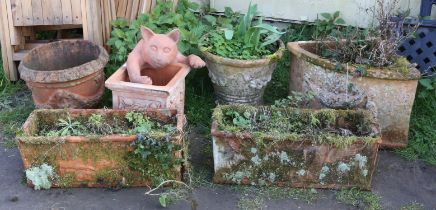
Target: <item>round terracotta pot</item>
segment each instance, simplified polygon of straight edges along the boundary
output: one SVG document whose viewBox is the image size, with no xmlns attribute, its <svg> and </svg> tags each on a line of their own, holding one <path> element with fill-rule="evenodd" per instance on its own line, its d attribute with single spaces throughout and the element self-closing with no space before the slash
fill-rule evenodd
<svg viewBox="0 0 436 210">
<path fill-rule="evenodd" d="M 382 131 L 382 147 L 393 148 L 406 147 L 408 142 L 409 124 L 411 111 L 413 106 L 418 81 L 420 77 L 420 73 L 414 66 L 409 64 L 402 66 L 392 66 L 380 68 L 374 67 L 367 67 L 365 76 L 359 77 L 353 77 L 356 68 L 352 65 L 348 66 L 342 63 L 342 70 L 337 70 L 337 64 L 332 61 L 322 57 L 316 53 L 316 46 L 317 42 L 311 41 L 305 41 L 301 42 L 294 42 L 288 43 L 288 49 L 291 54 L 291 66 L 289 84 L 289 90 L 302 92 L 313 91 L 318 95 L 323 95 L 327 98 L 335 94 L 326 95 L 325 92 L 335 93 L 336 87 L 348 87 L 347 82 L 352 83 L 355 88 L 359 90 L 367 97 L 368 101 L 372 101 L 377 109 L 377 115 Z M 403 74 L 399 68 L 407 68 L 408 70 Z M 349 75 L 344 70 L 349 69 Z M 314 86 L 321 88 L 313 88 Z"/>
<path fill-rule="evenodd" d="M 106 51 L 103 47 L 96 45 L 89 41 L 83 40 L 77 40 L 73 41 L 60 41 L 47 44 L 32 50 L 24 57 L 19 66 L 20 77 L 25 80 L 27 85 L 32 92 L 32 97 L 37 108 L 90 108 L 95 107 L 102 97 L 104 90 L 104 67 L 108 61 L 108 55 Z"/>
<path fill-rule="evenodd" d="M 217 99 L 220 104 L 250 104 L 254 105 L 263 103 L 263 94 L 267 84 L 268 84 L 271 79 L 272 74 L 276 67 L 278 59 L 281 58 L 285 49 L 284 45 L 282 41 L 279 41 L 279 49 L 274 54 L 270 55 L 263 59 L 251 60 L 242 60 L 226 58 L 209 53 L 204 47 L 199 47 L 205 59 L 209 72 L 209 76 L 212 81 Z"/>
</svg>

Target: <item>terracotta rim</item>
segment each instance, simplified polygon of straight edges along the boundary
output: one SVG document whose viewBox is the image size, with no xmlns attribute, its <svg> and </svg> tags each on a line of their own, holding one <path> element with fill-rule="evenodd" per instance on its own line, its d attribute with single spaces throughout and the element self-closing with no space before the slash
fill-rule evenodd
<svg viewBox="0 0 436 210">
<path fill-rule="evenodd" d="M 66 82 L 79 79 L 87 76 L 103 69 L 107 63 L 109 58 L 107 51 L 103 47 L 86 40 L 81 40 L 67 41 L 63 40 L 49 43 L 35 48 L 25 55 L 24 60 L 29 56 L 35 51 L 45 48 L 49 48 L 54 45 L 69 44 L 74 44 L 78 42 L 82 42 L 98 47 L 99 51 L 99 56 L 95 59 L 77 66 L 70 68 L 58 70 L 53 70 L 48 72 L 44 71 L 40 71 L 28 68 L 21 62 L 19 66 L 20 77 L 25 81 L 29 81 L 41 83 L 47 83 Z M 49 74 L 51 76 L 46 76 Z"/>
<path fill-rule="evenodd" d="M 267 65 L 272 62 L 274 62 L 281 58 L 285 50 L 285 46 L 283 42 L 280 40 L 278 40 L 279 46 L 278 50 L 273 54 L 269 55 L 266 56 L 266 58 L 253 60 L 247 60 L 233 59 L 215 55 L 207 51 L 204 47 L 200 45 L 199 48 L 200 52 L 209 60 L 213 61 L 213 62 L 231 66 L 243 67 L 247 67 L 262 66 Z"/>
<path fill-rule="evenodd" d="M 291 42 L 287 43 L 287 47 L 291 54 L 299 58 L 302 58 L 313 64 L 321 66 L 324 68 L 337 72 L 336 68 L 336 64 L 327 59 L 321 57 L 303 48 L 302 46 L 314 45 L 321 42 L 317 41 L 301 41 L 297 42 Z M 396 80 L 416 80 L 420 78 L 420 72 L 414 67 L 409 67 L 410 73 L 405 75 L 399 72 L 391 71 L 386 70 L 382 68 L 373 67 L 368 69 L 367 68 L 367 73 L 366 77 L 381 79 Z M 350 71 L 352 74 L 355 70 L 355 66 L 349 66 Z M 343 69 L 347 68 L 345 64 L 341 64 Z M 340 73 L 345 73 L 344 71 Z"/>
</svg>

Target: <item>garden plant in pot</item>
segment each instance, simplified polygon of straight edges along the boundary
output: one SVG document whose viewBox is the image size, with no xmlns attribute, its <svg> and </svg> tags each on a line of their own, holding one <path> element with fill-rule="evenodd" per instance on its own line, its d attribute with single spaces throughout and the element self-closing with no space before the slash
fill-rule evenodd
<svg viewBox="0 0 436 210">
<path fill-rule="evenodd" d="M 330 36 L 316 41 L 287 43 L 291 54 L 291 68 L 289 85 L 290 91 L 314 91 L 320 100 L 330 93 L 349 95 L 354 92 L 360 92 L 377 107 L 379 120 L 382 132 L 382 146 L 389 147 L 405 147 L 407 144 L 410 115 L 414 100 L 418 80 L 420 75 L 418 70 L 404 58 L 397 55 L 398 46 L 412 34 L 401 34 L 396 31 L 396 25 L 389 20 L 393 16 L 398 1 L 388 2 L 384 0 L 377 0 L 373 10 L 377 23 L 376 27 L 364 30 L 354 27 L 338 27 Z"/>
<path fill-rule="evenodd" d="M 254 19 L 257 13 L 257 5 L 250 5 L 248 10 L 244 16 L 235 15 L 229 8 L 226 8 L 225 17 L 217 19 L 220 25 L 216 30 L 211 31 L 203 37 L 199 48 L 205 59 L 214 88 L 219 103 L 261 104 L 264 90 L 267 84 L 270 80 L 278 59 L 282 56 L 284 49 L 284 45 L 280 40 L 282 33 L 276 27 L 263 23 L 262 18 Z"/>
</svg>

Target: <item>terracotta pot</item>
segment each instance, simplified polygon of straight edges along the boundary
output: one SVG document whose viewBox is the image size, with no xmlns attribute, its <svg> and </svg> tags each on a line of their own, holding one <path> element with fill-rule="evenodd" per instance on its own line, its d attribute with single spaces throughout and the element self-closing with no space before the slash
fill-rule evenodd
<svg viewBox="0 0 436 210">
<path fill-rule="evenodd" d="M 104 67 L 108 61 L 108 55 L 105 49 L 88 41 L 82 40 L 76 40 L 74 41 L 60 41 L 47 44 L 32 50 L 24 57 L 19 66 L 19 70 L 21 78 L 26 81 L 27 85 L 32 92 L 34 102 L 37 108 L 90 108 L 95 107 L 103 95 L 104 89 Z"/>
<path fill-rule="evenodd" d="M 23 126 L 24 133 L 16 137 L 20 154 L 24 165 L 24 169 L 44 163 L 54 167 L 57 179 L 53 181 L 53 187 L 116 187 L 151 186 L 152 183 L 149 177 L 142 176 L 141 172 L 134 170 L 129 167 L 125 157 L 128 153 L 133 151 L 132 142 L 136 140 L 136 135 L 106 135 L 51 137 L 39 136 L 39 131 L 45 125 L 49 125 L 57 122 L 59 118 L 64 118 L 69 115 L 72 119 L 83 117 L 88 117 L 93 114 L 99 114 L 110 119 L 118 119 L 123 120 L 127 111 L 123 110 L 73 109 L 68 110 L 64 109 L 60 110 L 56 109 L 40 109 L 32 112 Z M 162 110 L 148 109 L 143 112 L 153 119 L 175 126 L 179 130 L 171 138 L 171 142 L 182 145 L 183 141 L 182 134 L 185 121 L 184 115 L 176 115 L 176 110 Z M 175 167 L 172 171 L 175 179 L 180 180 L 182 176 L 181 171 L 182 164 Z M 176 157 L 182 158 L 182 151 L 175 151 Z M 29 181 L 30 186 L 33 184 Z"/>
<path fill-rule="evenodd" d="M 339 147 L 329 143 L 321 143 L 304 134 L 292 133 L 271 133 L 268 129 L 257 132 L 230 132 L 223 129 L 219 116 L 223 116 L 228 110 L 237 110 L 242 113 L 249 110 L 252 114 L 254 109 L 268 112 L 269 107 L 260 107 L 256 108 L 250 107 L 218 106 L 214 111 L 212 128 L 213 150 L 215 172 L 213 180 L 215 183 L 228 184 L 270 185 L 281 186 L 311 188 L 331 188 L 336 189 L 357 187 L 363 189 L 370 190 L 373 173 L 376 167 L 378 149 L 381 139 L 378 133 L 378 125 L 371 112 L 364 110 L 333 110 L 329 109 L 315 110 L 305 109 L 297 110 L 292 108 L 278 109 L 283 113 L 311 113 L 315 114 L 320 112 L 332 113 L 336 116 L 335 128 L 350 129 L 361 124 L 349 120 L 359 116 L 363 116 L 362 124 L 367 122 L 372 133 L 364 135 L 347 134 L 349 139 L 353 139 L 349 146 Z M 339 138 L 338 134 L 334 134 L 329 138 Z M 275 122 L 277 124 L 285 124 L 290 122 Z"/>
<path fill-rule="evenodd" d="M 279 49 L 273 54 L 263 59 L 253 60 L 245 60 L 231 59 L 215 55 L 208 52 L 203 47 L 199 47 L 205 59 L 206 64 L 209 71 L 209 76 L 213 84 L 217 100 L 221 104 L 263 104 L 263 94 L 267 84 L 271 81 L 272 74 L 276 67 L 278 59 L 281 58 L 285 49 L 282 41 L 279 41 Z"/>
<path fill-rule="evenodd" d="M 133 109 L 156 108 L 162 108 L 177 109 L 179 113 L 184 113 L 185 82 L 185 78 L 191 69 L 187 66 L 182 64 L 172 64 L 163 69 L 158 70 L 150 69 L 143 69 L 140 75 L 149 77 L 153 80 L 153 85 L 149 85 L 136 83 L 130 83 L 126 67 L 124 66 L 119 69 L 106 80 L 105 84 L 108 89 L 112 90 L 113 102 L 113 109 Z"/>
<path fill-rule="evenodd" d="M 378 111 L 377 116 L 381 127 L 382 135 L 382 146 L 391 148 L 406 147 L 408 141 L 409 123 L 411 111 L 414 102 L 417 84 L 420 77 L 419 71 L 413 67 L 409 67 L 409 73 L 404 74 L 396 71 L 377 68 L 372 68 L 366 69 L 367 73 L 364 77 L 353 77 L 355 69 L 352 65 L 347 68 L 349 69 L 348 76 L 346 72 L 337 70 L 336 64 L 315 54 L 315 50 L 316 42 L 296 42 L 288 43 L 288 48 L 291 53 L 291 64 L 289 86 L 289 91 L 301 91 L 299 92 L 313 91 L 318 94 L 323 94 L 322 90 L 327 88 L 329 82 L 337 86 L 346 87 L 347 83 L 352 83 L 355 88 L 362 91 L 368 98 L 368 101 L 373 101 Z M 347 69 L 346 65 L 342 65 L 343 69 Z M 322 88 L 314 88 L 311 86 L 318 86 Z"/>
</svg>

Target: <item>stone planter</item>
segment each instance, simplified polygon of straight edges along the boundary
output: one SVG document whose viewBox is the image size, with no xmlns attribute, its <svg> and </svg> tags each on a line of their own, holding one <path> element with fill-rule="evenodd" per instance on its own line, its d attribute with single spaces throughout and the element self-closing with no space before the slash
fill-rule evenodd
<svg viewBox="0 0 436 210">
<path fill-rule="evenodd" d="M 104 67 L 108 61 L 108 55 L 105 49 L 88 41 L 82 40 L 74 41 L 60 41 L 47 44 L 32 50 L 24 57 L 19 66 L 20 77 L 25 81 L 32 93 L 33 100 L 37 108 L 91 108 L 96 106 L 103 95 L 104 89 Z"/>
<path fill-rule="evenodd" d="M 378 133 L 378 126 L 375 119 L 368 110 L 333 110 L 329 109 L 313 110 L 306 109 L 298 110 L 293 108 L 279 109 L 264 107 L 249 107 L 219 106 L 214 112 L 212 128 L 213 150 L 215 173 L 213 180 L 215 183 L 232 184 L 300 187 L 309 188 L 334 188 L 334 189 L 355 187 L 370 190 L 372 177 L 376 166 L 378 149 L 381 139 Z M 315 117 L 320 120 L 320 126 L 326 126 L 325 121 L 329 115 L 333 117 L 331 122 L 332 127 L 325 127 L 323 131 L 310 136 L 306 130 L 311 128 L 303 126 L 300 133 L 289 128 L 289 132 L 280 132 L 268 127 L 262 130 L 238 131 L 225 116 L 230 110 L 235 110 L 243 116 L 246 111 L 256 118 L 255 123 L 272 123 L 267 121 L 261 121 L 261 115 L 281 112 L 290 118 L 290 123 L 306 122 L 303 120 Z M 273 126 L 282 126 L 289 123 L 289 121 L 274 121 Z M 364 135 L 352 134 L 358 132 L 359 127 L 369 133 Z M 344 131 L 340 134 L 332 134 L 333 130 Z M 294 118 L 299 115 L 300 119 Z"/>
<path fill-rule="evenodd" d="M 185 82 L 185 78 L 191 69 L 187 66 L 182 64 L 174 64 L 160 70 L 144 69 L 141 73 L 141 75 L 150 77 L 153 81 L 153 85 L 148 85 L 129 82 L 129 79 L 126 67 L 124 65 L 106 80 L 105 84 L 108 89 L 112 90 L 113 102 L 113 109 L 134 109 L 157 108 L 162 108 L 177 109 L 179 113 L 184 113 Z"/>
<path fill-rule="evenodd" d="M 284 50 L 284 44 L 280 41 L 278 51 L 264 59 L 252 60 L 243 60 L 231 59 L 211 54 L 201 47 L 200 50 L 204 56 L 207 67 L 209 71 L 209 76 L 213 84 L 216 96 L 219 103 L 224 104 L 262 104 L 264 91 L 271 78 L 272 74 L 276 67 L 278 59 L 282 56 Z"/>
<path fill-rule="evenodd" d="M 346 64 L 341 66 L 344 71 L 338 71 L 336 65 L 330 61 L 322 58 L 315 54 L 315 48 L 316 42 L 294 42 L 288 44 L 288 48 L 291 53 L 291 65 L 289 85 L 289 90 L 302 92 L 313 91 L 318 94 L 325 95 L 322 91 L 328 88 L 332 89 L 335 87 L 345 87 L 342 89 L 348 89 L 348 84 L 352 83 L 354 88 L 361 91 L 368 99 L 374 103 L 378 111 L 378 119 L 381 127 L 382 137 L 382 146 L 391 148 L 406 147 L 408 141 L 409 123 L 411 111 L 414 102 L 417 84 L 420 74 L 416 68 L 412 67 L 402 67 L 410 69 L 409 73 L 404 74 L 393 70 L 374 68 L 367 69 L 367 75 L 363 77 L 353 77 L 355 68 L 349 65 L 349 72 L 344 72 L 347 68 Z"/>
<path fill-rule="evenodd" d="M 127 111 L 121 110 L 107 110 L 73 109 L 69 110 L 65 109 L 59 110 L 53 109 L 49 110 L 45 109 L 42 109 L 33 111 L 23 126 L 23 133 L 16 137 L 20 154 L 24 165 L 24 169 L 41 166 L 43 164 L 47 164 L 53 167 L 56 175 L 52 181 L 52 187 L 119 187 L 152 186 L 152 178 L 133 168 L 129 165 L 128 154 L 132 154 L 134 148 L 132 144 L 136 139 L 137 135 L 124 135 L 120 134 L 108 135 L 72 136 L 54 137 L 49 137 L 40 135 L 41 130 L 48 126 L 53 126 L 58 120 L 70 116 L 72 120 L 90 116 L 93 114 L 99 114 L 103 116 L 103 119 L 108 120 L 121 122 L 125 117 Z M 182 134 L 184 123 L 184 115 L 176 115 L 176 110 L 149 110 L 143 112 L 149 117 L 165 124 L 177 127 L 177 132 L 170 137 L 170 142 L 176 144 L 183 145 L 183 138 Z M 181 180 L 181 164 L 175 164 L 175 168 L 165 171 L 172 175 L 171 179 Z M 181 150 L 174 150 L 175 155 L 174 158 L 182 158 L 182 154 Z M 154 163 L 153 168 L 156 170 L 161 170 L 160 165 Z M 28 185 L 33 186 L 32 182 L 28 179 Z"/>
</svg>

